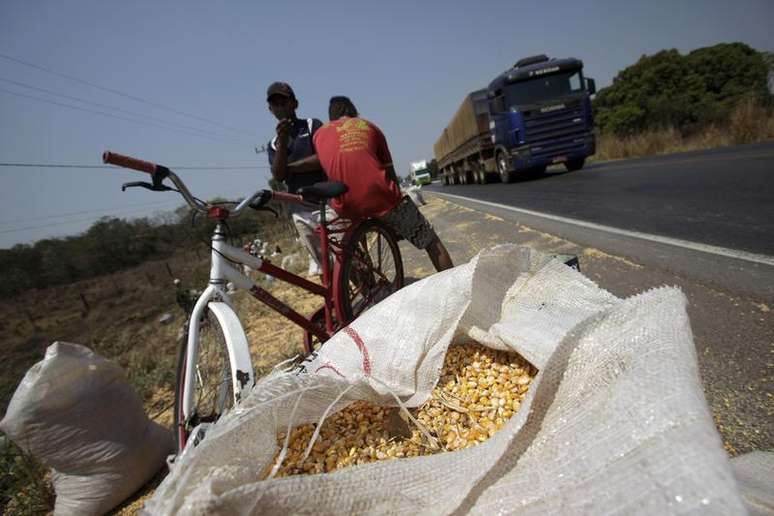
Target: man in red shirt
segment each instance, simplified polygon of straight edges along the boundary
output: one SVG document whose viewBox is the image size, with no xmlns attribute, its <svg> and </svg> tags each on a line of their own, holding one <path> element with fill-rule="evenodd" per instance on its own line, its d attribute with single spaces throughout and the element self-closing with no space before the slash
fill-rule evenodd
<svg viewBox="0 0 774 516">
<path fill-rule="evenodd" d="M 332 200 L 331 205 L 338 214 L 349 219 L 378 218 L 402 237 L 408 240 L 417 248 L 426 250 L 436 270 L 440 271 L 451 268 L 453 264 L 447 250 L 429 223 L 409 197 L 402 196 L 385 137 L 378 127 L 366 120 L 359 117 L 351 101 L 345 97 L 333 97 L 330 102 L 329 115 L 331 122 L 317 130 L 313 139 L 318 159 L 329 180 L 344 182 L 348 188 L 348 192 Z"/>
</svg>

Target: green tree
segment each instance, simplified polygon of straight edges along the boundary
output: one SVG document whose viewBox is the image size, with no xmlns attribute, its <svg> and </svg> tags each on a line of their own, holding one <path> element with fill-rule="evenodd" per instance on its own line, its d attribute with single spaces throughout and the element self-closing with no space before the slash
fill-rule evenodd
<svg viewBox="0 0 774 516">
<path fill-rule="evenodd" d="M 644 55 L 633 65 L 621 71 L 614 79 L 612 85 L 599 91 L 594 104 L 598 124 L 602 132 L 611 132 L 620 136 L 629 135 L 643 130 L 671 126 L 684 130 L 714 122 L 726 120 L 739 101 L 750 96 L 759 101 L 766 101 L 770 96 L 767 86 L 769 67 L 763 54 L 742 43 L 726 43 L 695 50 L 684 56 L 674 49 L 661 51 L 651 56 Z"/>
</svg>

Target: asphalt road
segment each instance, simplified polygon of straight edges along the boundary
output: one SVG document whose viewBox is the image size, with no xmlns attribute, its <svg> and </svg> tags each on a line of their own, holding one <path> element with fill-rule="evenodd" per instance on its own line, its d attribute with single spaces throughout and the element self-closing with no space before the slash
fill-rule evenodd
<svg viewBox="0 0 774 516">
<path fill-rule="evenodd" d="M 590 164 L 581 171 L 568 173 L 562 168 L 535 179 L 527 179 L 511 184 L 468 185 L 447 187 L 435 183 L 425 189 L 457 195 L 639 232 L 658 235 L 774 257 L 774 142 L 663 156 Z"/>
<path fill-rule="evenodd" d="M 433 224 L 456 264 L 465 263 L 482 249 L 506 242 L 529 246 L 547 253 L 575 254 L 580 257 L 581 272 L 601 287 L 623 299 L 664 285 L 679 287 L 686 296 L 699 368 L 704 391 L 727 449 L 731 454 L 774 449 L 774 265 L 680 246 L 667 242 L 661 243 L 639 237 L 612 233 L 603 229 L 585 227 L 512 208 L 427 192 L 429 204 L 422 209 Z M 412 279 L 424 277 L 432 271 L 427 255 L 402 241 L 401 246 L 407 273 Z M 520 185 L 495 185 L 476 188 L 446 188 L 440 191 L 472 191 Z M 591 169 L 580 174 L 594 174 Z"/>
<path fill-rule="evenodd" d="M 513 241 L 551 252 L 580 254 L 581 270 L 602 287 L 623 298 L 662 285 L 677 285 L 686 295 L 704 391 L 729 453 L 774 449 L 774 142 L 656 157 L 593 164 L 577 172 L 552 172 L 541 178 L 525 180 L 516 183 L 444 187 L 436 183 L 427 189 L 469 211 L 453 212 L 432 220 L 458 263 L 478 249 L 495 242 Z"/>
</svg>

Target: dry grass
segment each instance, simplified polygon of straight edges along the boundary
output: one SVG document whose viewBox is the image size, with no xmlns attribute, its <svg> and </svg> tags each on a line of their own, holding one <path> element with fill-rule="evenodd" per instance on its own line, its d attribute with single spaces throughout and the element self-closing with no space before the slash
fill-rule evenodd
<svg viewBox="0 0 774 516">
<path fill-rule="evenodd" d="M 203 288 L 206 284 L 209 268 L 209 249 L 203 247 L 181 251 L 168 259 L 146 263 L 133 269 L 98 278 L 42 290 L 26 292 L 14 299 L 0 302 L 0 340 L 3 344 L 0 372 L 0 414 L 4 414 L 13 391 L 29 367 L 42 358 L 47 346 L 57 340 L 81 343 L 121 365 L 127 373 L 127 377 L 143 401 L 146 413 L 162 425 L 171 426 L 177 350 L 176 334 L 186 316 L 176 304 L 175 291 L 168 269 L 188 288 Z M 46 469 L 0 436 L 0 514 L 46 513 L 53 509 L 53 495 Z M 266 374 L 274 364 L 301 351 L 303 332 L 242 292 L 234 298 L 247 332 L 258 374 Z M 301 313 L 312 312 L 322 300 L 275 281 L 269 288 L 275 296 L 288 302 Z M 156 478 L 118 509 L 116 514 L 132 514 L 138 511 L 163 476 Z M 300 251 L 300 246 L 286 235 L 282 239 L 273 238 L 286 253 Z M 157 320 L 163 313 L 174 314 L 174 323 L 162 326 Z"/>
<path fill-rule="evenodd" d="M 710 125 L 691 135 L 685 136 L 673 126 L 658 130 L 648 131 L 629 137 L 623 138 L 607 134 L 598 137 L 595 160 L 621 159 L 645 156 L 714 148 L 740 144 L 760 142 L 774 139 L 774 113 L 751 100 L 747 100 L 740 103 L 733 112 L 726 126 Z"/>
</svg>

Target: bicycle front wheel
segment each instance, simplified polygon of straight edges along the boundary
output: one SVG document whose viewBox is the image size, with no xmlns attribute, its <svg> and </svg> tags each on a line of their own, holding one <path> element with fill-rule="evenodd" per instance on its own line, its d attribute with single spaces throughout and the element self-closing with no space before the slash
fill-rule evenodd
<svg viewBox="0 0 774 516">
<path fill-rule="evenodd" d="M 236 395 L 231 377 L 232 365 L 229 359 L 226 337 L 218 319 L 208 308 L 200 321 L 196 359 L 193 378 L 189 386 L 186 382 L 186 375 L 189 326 L 187 321 L 179 339 L 179 350 L 174 415 L 175 434 L 178 453 L 182 452 L 190 438 L 193 430 L 202 423 L 214 423 L 222 414 L 233 406 Z M 187 419 L 183 412 L 183 400 L 191 393 L 193 401 L 192 411 Z"/>
<path fill-rule="evenodd" d="M 346 240 L 343 247 L 343 252 L 336 280 L 336 286 L 338 290 L 336 302 L 340 312 L 340 316 L 342 324 L 349 324 L 367 309 L 404 286 L 403 265 L 397 239 L 392 231 L 378 220 L 371 219 L 361 223 Z"/>
</svg>

